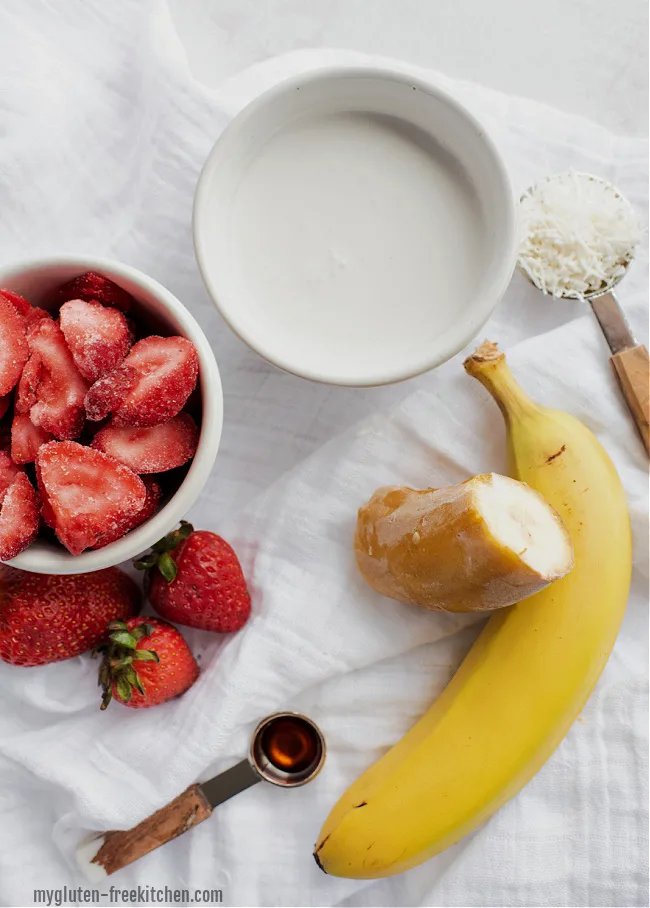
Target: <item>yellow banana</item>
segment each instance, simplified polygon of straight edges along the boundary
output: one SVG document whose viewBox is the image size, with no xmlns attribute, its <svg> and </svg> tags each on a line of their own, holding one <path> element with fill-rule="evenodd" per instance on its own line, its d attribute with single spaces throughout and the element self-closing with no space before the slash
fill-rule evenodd
<svg viewBox="0 0 650 908">
<path fill-rule="evenodd" d="M 510 474 L 538 490 L 563 517 L 574 544 L 575 566 L 572 572 L 532 597 L 493 615 L 446 689 L 419 722 L 395 746 L 352 785 L 333 808 L 321 831 L 315 851 L 316 862 L 328 874 L 362 879 L 389 876 L 414 867 L 453 844 L 481 824 L 531 779 L 564 737 L 589 696 L 613 648 L 627 600 L 631 573 L 631 543 L 629 519 L 623 488 L 611 460 L 591 432 L 575 418 L 534 404 L 516 383 L 503 357 L 494 344 L 484 344 L 465 364 L 465 369 L 487 387 L 506 417 Z"/>
</svg>

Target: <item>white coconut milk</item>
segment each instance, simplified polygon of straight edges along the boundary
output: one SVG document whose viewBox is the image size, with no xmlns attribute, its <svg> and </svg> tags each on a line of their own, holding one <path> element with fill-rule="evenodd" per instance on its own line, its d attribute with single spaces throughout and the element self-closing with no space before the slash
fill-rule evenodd
<svg viewBox="0 0 650 908">
<path fill-rule="evenodd" d="M 330 363 L 335 349 L 338 369 L 349 374 L 388 358 L 408 359 L 410 350 L 422 351 L 424 337 L 437 338 L 453 324 L 475 293 L 485 260 L 480 206 L 473 188 L 452 158 L 424 134 L 394 118 L 352 112 L 302 119 L 274 134 L 246 169 L 233 201 L 230 223 L 230 246 L 238 291 L 246 301 L 249 324 L 273 337 L 274 348 L 301 349 L 304 360 L 314 371 Z"/>
</svg>

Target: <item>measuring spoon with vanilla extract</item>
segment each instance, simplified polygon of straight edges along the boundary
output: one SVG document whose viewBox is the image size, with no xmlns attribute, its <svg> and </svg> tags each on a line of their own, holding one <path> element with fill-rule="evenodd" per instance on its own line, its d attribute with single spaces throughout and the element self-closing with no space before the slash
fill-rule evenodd
<svg viewBox="0 0 650 908">
<path fill-rule="evenodd" d="M 296 788 L 312 780 L 320 771 L 324 763 L 326 751 L 325 739 L 317 725 L 306 716 L 292 712 L 280 712 L 267 717 L 259 723 L 253 734 L 248 757 L 206 782 L 193 784 L 175 799 L 130 830 L 113 830 L 88 836 L 77 848 L 77 859 L 80 867 L 89 880 L 96 881 L 112 874 L 194 827 L 210 817 L 214 808 L 244 790 L 262 781 L 284 788 Z"/>
</svg>

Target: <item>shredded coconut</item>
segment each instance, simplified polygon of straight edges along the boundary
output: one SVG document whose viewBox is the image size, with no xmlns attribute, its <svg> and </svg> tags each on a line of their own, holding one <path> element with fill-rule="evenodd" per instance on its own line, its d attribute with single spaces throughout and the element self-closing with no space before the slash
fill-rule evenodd
<svg viewBox="0 0 650 908">
<path fill-rule="evenodd" d="M 587 174 L 568 172 L 550 178 L 529 189 L 521 199 L 521 240 L 519 254 L 519 265 L 535 285 L 547 295 L 583 300 L 590 295 L 612 287 L 625 272 L 634 254 L 639 238 L 639 226 L 631 206 L 610 183 Z"/>
</svg>

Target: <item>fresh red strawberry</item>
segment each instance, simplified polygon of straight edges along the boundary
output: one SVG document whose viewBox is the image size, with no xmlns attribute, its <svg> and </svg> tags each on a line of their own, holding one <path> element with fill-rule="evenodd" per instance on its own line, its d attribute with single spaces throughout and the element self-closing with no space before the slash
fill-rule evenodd
<svg viewBox="0 0 650 908">
<path fill-rule="evenodd" d="M 146 489 L 146 497 L 144 505 L 137 514 L 115 525 L 111 532 L 104 533 L 91 548 L 95 549 L 102 548 L 120 538 L 141 524 L 155 514 L 158 509 L 162 491 L 160 485 L 150 477 L 146 476 L 142 478 Z"/>
<path fill-rule="evenodd" d="M 18 382 L 28 357 L 28 349 L 25 325 L 23 320 L 14 307 L 4 296 L 0 294 L 0 396 L 3 396 L 11 391 Z"/>
<path fill-rule="evenodd" d="M 49 432 L 59 439 L 69 439 L 77 437 L 83 429 L 85 420 L 84 398 L 89 384 L 79 373 L 58 323 L 50 320 L 41 320 L 31 328 L 28 334 L 30 357 L 19 386 L 17 397 L 17 411 L 23 413 L 28 411 L 32 423 Z"/>
<path fill-rule="evenodd" d="M 94 272 L 87 272 L 73 279 L 62 286 L 56 293 L 55 302 L 62 303 L 75 299 L 90 301 L 96 301 L 107 307 L 113 307 L 125 312 L 129 312 L 134 298 L 119 285 L 107 278 Z"/>
<path fill-rule="evenodd" d="M 25 298 L 14 292 L 6 289 L 0 289 L 0 295 L 10 302 L 16 310 L 23 318 L 26 329 L 39 320 L 46 318 L 51 318 L 50 313 L 40 308 L 32 306 Z"/>
<path fill-rule="evenodd" d="M 99 431 L 92 442 L 92 447 L 112 456 L 139 474 L 156 473 L 163 472 L 181 466 L 194 456 L 198 442 L 198 430 L 192 417 L 186 413 L 182 413 L 161 425 L 143 428 L 133 427 L 118 427 L 110 423 Z"/>
<path fill-rule="evenodd" d="M 159 614 L 170 621 L 215 632 L 231 632 L 240 629 L 248 619 L 250 612 L 250 597 L 239 561 L 233 549 L 224 539 L 209 531 L 194 531 L 192 525 L 182 520 L 180 529 L 169 534 L 153 546 L 153 551 L 135 563 L 136 568 L 148 571 L 150 602 Z"/>
<path fill-rule="evenodd" d="M 126 619 L 138 611 L 141 603 L 139 587 L 124 573 L 115 567 L 80 575 L 44 575 L 22 571 L 7 565 L 0 565 L 0 586 L 3 592 L 0 602 L 0 659 L 14 665 L 31 666 L 42 665 L 75 657 L 99 644 L 104 637 L 107 623 L 114 620 Z"/>
<path fill-rule="evenodd" d="M 12 403 L 13 399 L 12 394 L 8 393 L 0 398 L 0 420 L 4 417 L 8 411 Z"/>
<path fill-rule="evenodd" d="M 43 516 L 47 523 L 53 522 L 53 528 L 60 541 L 74 556 L 95 544 L 105 535 L 112 532 L 126 520 L 141 511 L 145 503 L 146 489 L 141 479 L 129 469 L 112 458 L 100 452 L 71 441 L 52 442 L 40 446 L 36 459 L 38 483 L 43 501 Z"/>
<path fill-rule="evenodd" d="M 199 667 L 184 639 L 178 630 L 166 622 L 153 618 L 130 618 L 125 621 L 113 621 L 108 626 L 108 638 L 94 651 L 103 655 L 99 678 L 103 693 L 101 709 L 106 709 L 113 698 L 131 708 L 146 708 L 158 705 L 183 694 L 194 684 L 199 675 Z"/>
<path fill-rule="evenodd" d="M 95 414 L 112 412 L 114 426 L 152 426 L 168 421 L 180 412 L 196 384 L 198 375 L 198 355 L 193 344 L 184 337 L 164 337 L 150 336 L 139 341 L 132 347 L 124 361 L 117 369 L 100 379 L 102 384 L 98 402 L 98 391 L 93 384 L 86 398 L 86 407 L 90 419 L 104 418 Z"/>
<path fill-rule="evenodd" d="M 132 336 L 126 317 L 117 309 L 108 308 L 95 301 L 72 300 L 63 304 L 60 311 L 60 326 L 79 372 L 90 382 L 94 382 L 104 374 L 115 369 L 127 354 L 132 342 Z"/>
<path fill-rule="evenodd" d="M 0 510 L 0 561 L 6 561 L 15 557 L 21 552 L 35 539 L 38 532 L 40 521 L 38 496 L 25 473 L 19 472 L 4 494 Z"/>
<path fill-rule="evenodd" d="M 22 471 L 13 461 L 9 453 L 0 450 L 0 505 L 7 490 L 13 482 L 18 474 Z"/>
<path fill-rule="evenodd" d="M 35 426 L 27 414 L 15 413 L 11 429 L 11 458 L 17 464 L 23 464 L 33 462 L 41 445 L 52 440 L 52 435 L 40 427 Z"/>
</svg>

